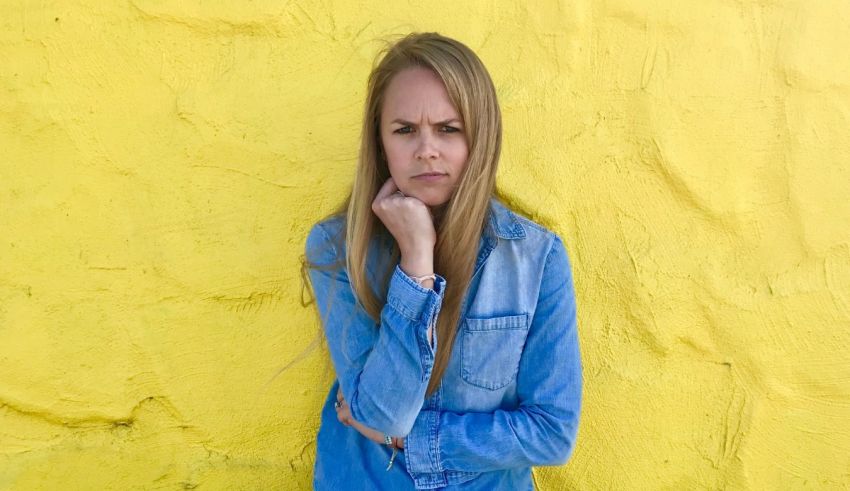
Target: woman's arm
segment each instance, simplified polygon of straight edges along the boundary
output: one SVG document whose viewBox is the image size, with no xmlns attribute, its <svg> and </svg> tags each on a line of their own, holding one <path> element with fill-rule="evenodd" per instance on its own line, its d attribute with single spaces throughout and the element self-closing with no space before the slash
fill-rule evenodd
<svg viewBox="0 0 850 491">
<path fill-rule="evenodd" d="M 560 239 L 556 237 L 547 257 L 537 306 L 523 351 L 517 377 L 517 393 L 520 406 L 515 410 L 498 410 L 491 413 L 462 413 L 422 410 L 404 443 L 406 463 L 411 474 L 441 473 L 445 470 L 480 472 L 537 465 L 559 465 L 566 462 L 574 449 L 577 432 L 582 392 L 582 379 L 573 284 L 567 253 Z"/>
<path fill-rule="evenodd" d="M 424 402 L 424 396 L 433 366 L 436 344 L 436 333 L 432 343 L 428 338 L 428 328 L 435 323 L 442 303 L 445 279 L 437 275 L 433 289 L 421 287 L 396 266 L 389 283 L 386 304 L 381 312 L 379 327 L 356 301 L 344 267 L 333 270 L 310 269 L 309 273 L 335 371 L 353 418 L 368 427 L 393 436 L 408 434 Z M 321 265 L 332 265 L 339 256 L 335 248 L 329 246 L 330 239 L 322 226 L 318 224 L 311 229 L 307 239 L 306 255 L 311 262 Z"/>
</svg>

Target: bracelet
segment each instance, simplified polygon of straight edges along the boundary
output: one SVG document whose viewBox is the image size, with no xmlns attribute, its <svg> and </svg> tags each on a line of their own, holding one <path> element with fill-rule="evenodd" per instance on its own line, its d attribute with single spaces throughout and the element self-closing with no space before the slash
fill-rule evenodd
<svg viewBox="0 0 850 491">
<path fill-rule="evenodd" d="M 436 281 L 436 276 L 435 274 L 431 274 L 429 275 L 425 275 L 417 277 L 415 276 L 410 276 L 411 279 L 421 286 L 424 281 L 430 279 Z"/>
<path fill-rule="evenodd" d="M 398 449 L 394 444 L 393 438 L 388 435 L 385 435 L 385 444 L 393 449 L 388 465 L 386 469 L 388 472 L 393 465 Z"/>
</svg>

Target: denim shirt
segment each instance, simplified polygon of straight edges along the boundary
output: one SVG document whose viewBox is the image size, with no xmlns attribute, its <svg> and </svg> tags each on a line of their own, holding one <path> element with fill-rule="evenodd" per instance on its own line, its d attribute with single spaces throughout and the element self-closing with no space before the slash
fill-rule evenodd
<svg viewBox="0 0 850 491">
<path fill-rule="evenodd" d="M 574 290 L 567 252 L 559 236 L 538 224 L 517 214 L 492 197 L 471 283 L 462 307 L 456 340 L 440 386 L 429 398 L 424 398 L 439 341 L 434 328 L 432 343 L 428 343 L 427 330 L 439 316 L 447 281 L 438 274 L 432 290 L 418 285 L 395 264 L 386 292 L 373 291 L 384 301 L 379 326 L 355 299 L 344 267 L 329 271 L 311 269 L 309 273 L 336 377 L 324 403 L 318 435 L 314 479 L 314 489 L 466 489 L 470 490 L 533 489 L 531 466 L 560 465 L 567 461 L 575 447 L 582 394 L 582 377 Z M 336 216 L 314 225 L 306 239 L 306 258 L 317 264 L 332 264 L 345 255 L 327 242 L 343 232 L 343 216 Z M 333 403 L 340 386 L 355 420 L 382 433 L 406 438 L 390 470 L 386 469 L 393 449 L 363 437 L 355 428 L 339 423 Z M 380 284 L 377 276 L 390 256 L 389 244 L 374 242 L 367 259 L 367 276 L 374 285 Z"/>
</svg>

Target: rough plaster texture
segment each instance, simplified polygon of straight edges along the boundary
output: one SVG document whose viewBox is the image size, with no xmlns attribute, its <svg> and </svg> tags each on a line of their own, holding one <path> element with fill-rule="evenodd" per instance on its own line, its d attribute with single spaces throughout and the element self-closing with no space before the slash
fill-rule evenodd
<svg viewBox="0 0 850 491">
<path fill-rule="evenodd" d="M 496 80 L 505 118 L 505 147 L 498 184 L 510 201 L 565 237 L 575 269 L 586 385 L 578 448 L 568 466 L 535 470 L 538 489 L 846 489 L 850 484 L 850 139 L 850 4 L 844 1 L 686 1 L 470 2 L 385 3 L 316 1 L 186 2 L 80 0 L 0 3 L 0 489 L 307 489 L 311 478 L 320 405 L 331 377 L 324 349 L 314 350 L 275 379 L 274 373 L 307 349 L 319 326 L 313 310 L 301 307 L 298 262 L 308 227 L 338 204 L 352 180 L 365 78 L 382 36 L 413 30 L 436 30 L 464 40 L 483 57 Z"/>
</svg>

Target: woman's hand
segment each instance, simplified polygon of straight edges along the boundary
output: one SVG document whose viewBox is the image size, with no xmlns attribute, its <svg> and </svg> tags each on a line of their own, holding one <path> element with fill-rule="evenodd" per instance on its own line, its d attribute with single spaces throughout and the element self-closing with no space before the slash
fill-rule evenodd
<svg viewBox="0 0 850 491">
<path fill-rule="evenodd" d="M 430 275 L 434 273 L 434 249 L 436 241 L 436 234 L 430 209 L 421 201 L 414 197 L 404 196 L 395 184 L 393 179 L 389 178 L 380 189 L 372 203 L 372 210 L 379 218 L 394 237 L 399 246 L 401 257 L 399 268 L 409 276 L 417 277 Z M 420 285 L 425 288 L 433 288 L 434 280 L 426 279 Z M 427 334 L 429 343 L 432 343 L 432 328 L 428 328 Z"/>
<path fill-rule="evenodd" d="M 336 408 L 338 420 L 343 424 L 347 426 L 351 426 L 364 436 L 369 439 L 378 443 L 383 444 L 385 443 L 384 435 L 377 431 L 369 428 L 354 420 L 350 413 L 350 409 L 342 394 L 341 389 L 338 389 L 337 396 L 337 401 L 341 404 Z"/>
<path fill-rule="evenodd" d="M 340 406 L 336 408 L 338 420 L 346 426 L 351 426 L 367 438 L 381 444 L 385 444 L 385 440 L 384 435 L 377 431 L 369 428 L 354 420 L 351 415 L 349 406 L 345 400 L 340 387 L 337 393 L 337 400 Z M 392 440 L 399 449 L 404 449 L 404 437 L 393 437 Z"/>
<path fill-rule="evenodd" d="M 429 258 L 433 262 L 433 252 L 436 241 L 436 234 L 431 213 L 428 207 L 419 199 L 401 194 L 393 179 L 389 178 L 380 189 L 372 203 L 372 209 L 395 239 L 403 257 Z M 420 274 L 430 274 L 430 272 Z"/>
</svg>

